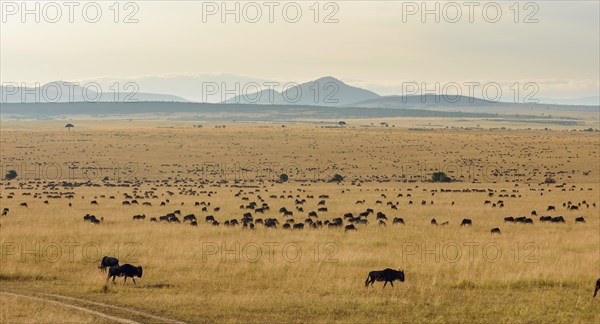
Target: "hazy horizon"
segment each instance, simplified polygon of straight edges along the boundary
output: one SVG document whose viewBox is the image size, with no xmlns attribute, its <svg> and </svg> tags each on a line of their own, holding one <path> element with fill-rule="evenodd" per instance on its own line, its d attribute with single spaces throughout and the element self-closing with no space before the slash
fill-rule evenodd
<svg viewBox="0 0 600 324">
<path fill-rule="evenodd" d="M 40 22 L 36 24 L 34 15 L 22 16 L 3 1 L 0 66 L 2 82 L 43 83 L 60 80 L 78 82 L 94 80 L 138 80 L 141 92 L 156 92 L 147 80 L 189 78 L 245 80 L 261 80 L 303 83 L 329 74 L 351 85 L 371 90 L 381 95 L 400 94 L 403 82 L 434 83 L 494 82 L 506 84 L 534 82 L 539 85 L 538 97 L 573 98 L 599 95 L 599 3 L 586 1 L 570 2 L 568 6 L 554 2 L 537 2 L 534 8 L 521 3 L 518 11 L 510 8 L 511 3 L 500 2 L 502 13 L 497 22 L 492 22 L 494 7 L 484 16 L 481 4 L 473 8 L 473 23 L 469 22 L 469 7 L 461 6 L 462 17 L 455 23 L 450 23 L 453 8 L 444 11 L 446 3 L 440 1 L 439 24 L 433 14 L 425 15 L 426 23 L 422 22 L 421 7 L 412 15 L 409 2 L 332 2 L 333 7 L 320 3 L 319 11 L 306 2 L 277 2 L 269 23 L 268 8 L 261 2 L 262 17 L 252 24 L 253 8 L 244 9 L 249 2 L 230 3 L 229 10 L 239 3 L 239 23 L 231 13 L 222 20 L 220 7 L 215 14 L 209 14 L 211 2 L 132 2 L 136 7 L 120 7 L 118 19 L 108 3 L 100 2 L 103 14 L 97 23 L 85 22 L 80 5 L 74 8 L 73 23 L 69 22 L 67 7 L 62 6 L 62 17 L 55 23 L 49 22 L 54 8 L 40 9 Z M 285 18 L 280 8 L 290 3 L 299 5 L 303 13 L 296 23 L 289 22 L 293 9 Z M 180 95 L 167 86 L 161 93 Z"/>
</svg>

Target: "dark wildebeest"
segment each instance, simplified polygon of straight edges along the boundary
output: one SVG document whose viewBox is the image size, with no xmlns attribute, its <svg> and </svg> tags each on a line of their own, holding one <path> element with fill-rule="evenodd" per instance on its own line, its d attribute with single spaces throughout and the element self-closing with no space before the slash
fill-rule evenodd
<svg viewBox="0 0 600 324">
<path fill-rule="evenodd" d="M 144 220 L 145 218 L 145 214 L 141 214 L 143 215 L 135 215 L 132 217 L 134 221 L 135 220 Z"/>
<path fill-rule="evenodd" d="M 393 281 L 399 280 L 403 283 L 405 279 L 404 275 L 404 271 L 402 270 L 397 271 L 389 268 L 381 271 L 370 271 L 368 277 L 365 282 L 365 287 L 369 287 L 369 283 L 372 287 L 375 281 L 385 281 L 384 286 L 384 289 L 388 282 L 393 286 Z"/>
<path fill-rule="evenodd" d="M 557 217 L 552 217 L 550 221 L 554 223 L 564 223 L 566 222 L 563 216 L 559 216 Z"/>
<path fill-rule="evenodd" d="M 595 298 L 597 294 L 597 293 L 600 289 L 600 277 L 596 282 L 595 290 L 594 295 L 593 297 Z"/>
<path fill-rule="evenodd" d="M 555 206 L 550 205 L 550 206 L 547 207 L 547 211 L 556 210 Z"/>
<path fill-rule="evenodd" d="M 404 225 L 405 223 L 403 219 L 404 218 L 396 217 L 393 220 L 393 224 L 400 224 Z"/>
<path fill-rule="evenodd" d="M 346 225 L 344 230 L 345 232 L 350 231 L 355 231 L 357 230 L 355 226 L 352 224 L 348 225 Z"/>
<path fill-rule="evenodd" d="M 102 272 L 106 272 L 106 269 L 114 266 L 118 266 L 119 264 L 119 260 L 113 257 L 104 256 L 101 261 L 100 265 L 98 267 Z"/>
<path fill-rule="evenodd" d="M 183 222 L 188 221 L 195 221 L 197 220 L 195 215 L 194 214 L 191 214 L 184 216 L 183 220 L 185 221 Z"/>
<path fill-rule="evenodd" d="M 434 217 L 431 221 L 431 225 L 438 225 L 438 224 L 435 218 Z"/>
<path fill-rule="evenodd" d="M 18 206 L 23 207 L 28 207 L 28 204 L 26 203 L 22 203 Z"/>
<path fill-rule="evenodd" d="M 514 217 L 505 217 L 504 220 L 504 222 L 513 222 L 515 221 Z"/>
<path fill-rule="evenodd" d="M 585 218 L 583 217 L 578 217 L 574 220 L 577 222 L 585 223 Z"/>
<path fill-rule="evenodd" d="M 491 230 L 491 234 L 501 234 L 501 232 L 499 228 L 492 228 Z"/>
<path fill-rule="evenodd" d="M 463 219 L 460 225 L 460 226 L 471 225 L 472 225 L 472 220 L 470 219 Z"/>
<path fill-rule="evenodd" d="M 1 216 L 7 216 L 9 211 L 9 208 L 3 208 L 3 210 Z"/>
<path fill-rule="evenodd" d="M 136 284 L 134 277 L 142 277 L 142 266 L 136 267 L 129 264 L 125 264 L 121 266 L 114 266 L 109 268 L 109 274 L 108 272 L 107 282 L 112 277 L 113 284 L 115 283 L 115 279 L 118 275 L 118 277 L 125 277 L 124 282 L 125 284 L 128 277 L 132 278 L 135 286 Z"/>
</svg>

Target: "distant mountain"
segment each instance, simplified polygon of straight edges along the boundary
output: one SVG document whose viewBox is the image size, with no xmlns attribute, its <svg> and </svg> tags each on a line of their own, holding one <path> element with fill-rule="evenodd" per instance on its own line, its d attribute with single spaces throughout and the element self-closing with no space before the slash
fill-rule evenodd
<svg viewBox="0 0 600 324">
<path fill-rule="evenodd" d="M 572 98 L 540 98 L 538 102 L 546 104 L 569 105 L 581 105 L 596 106 L 600 106 L 600 96 L 588 96 L 590 97 Z"/>
<path fill-rule="evenodd" d="M 363 101 L 375 99 L 381 96 L 371 91 L 351 86 L 333 77 L 328 76 L 294 86 L 280 92 L 276 90 L 263 90 L 257 93 L 253 93 L 240 95 L 225 101 L 224 103 L 258 104 L 297 105 L 328 106 L 341 106 Z"/>
<path fill-rule="evenodd" d="M 131 88 L 124 88 L 124 83 L 120 83 L 121 89 L 117 93 L 106 86 L 95 87 L 88 83 L 83 87 L 75 83 L 60 81 L 55 81 L 36 87 L 12 87 L 8 85 L 0 86 L 0 103 L 46 103 L 57 102 L 61 103 L 72 102 L 133 102 L 137 101 L 144 102 L 187 102 L 187 100 L 177 96 L 164 94 L 135 92 L 138 90 Z"/>
<path fill-rule="evenodd" d="M 493 102 L 477 98 L 464 96 L 447 97 L 434 94 L 426 94 L 422 95 L 392 96 L 387 96 L 356 102 L 346 105 L 349 106 L 371 108 L 408 108 L 441 107 L 443 106 L 454 107 L 485 106 L 501 104 L 506 104 L 504 103 Z"/>
<path fill-rule="evenodd" d="M 345 105 L 345 107 L 379 108 L 396 109 L 420 109 L 440 111 L 446 111 L 482 113 L 498 113 L 531 114 L 559 112 L 594 112 L 599 111 L 599 106 L 569 105 L 564 104 L 562 105 L 535 103 L 525 103 L 495 102 L 473 97 L 463 96 L 444 96 L 433 94 L 425 94 L 423 95 L 391 96 L 384 96 L 377 98 L 353 103 Z"/>
</svg>

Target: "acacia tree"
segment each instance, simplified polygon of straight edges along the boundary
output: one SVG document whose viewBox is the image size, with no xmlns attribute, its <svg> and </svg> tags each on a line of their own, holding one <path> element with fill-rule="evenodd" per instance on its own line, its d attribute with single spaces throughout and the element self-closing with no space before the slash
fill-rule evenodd
<svg viewBox="0 0 600 324">
<path fill-rule="evenodd" d="M 65 125 L 65 128 L 69 129 L 68 130 L 69 132 L 71 128 L 75 126 L 74 125 L 70 123 L 69 123 Z"/>
</svg>

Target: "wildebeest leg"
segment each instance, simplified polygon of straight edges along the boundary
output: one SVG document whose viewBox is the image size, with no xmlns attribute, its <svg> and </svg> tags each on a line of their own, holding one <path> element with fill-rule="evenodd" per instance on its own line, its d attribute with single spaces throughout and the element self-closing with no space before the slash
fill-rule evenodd
<svg viewBox="0 0 600 324">
<path fill-rule="evenodd" d="M 116 276 L 112 276 L 112 280 L 115 285 L 116 283 L 115 281 L 116 277 Z"/>
<path fill-rule="evenodd" d="M 135 286 L 137 286 L 135 279 L 132 277 L 132 279 L 134 283 Z"/>
<path fill-rule="evenodd" d="M 394 287 L 393 282 L 394 281 L 390 281 L 391 286 Z"/>
<path fill-rule="evenodd" d="M 124 283 L 126 283 L 127 277 L 126 275 L 124 278 Z"/>
<path fill-rule="evenodd" d="M 368 287 L 371 282 L 370 281 L 371 277 L 369 276 L 368 276 L 365 282 L 365 287 L 369 288 Z"/>
<path fill-rule="evenodd" d="M 388 282 L 389 281 L 385 281 L 384 284 L 383 288 L 385 288 Z"/>
</svg>

